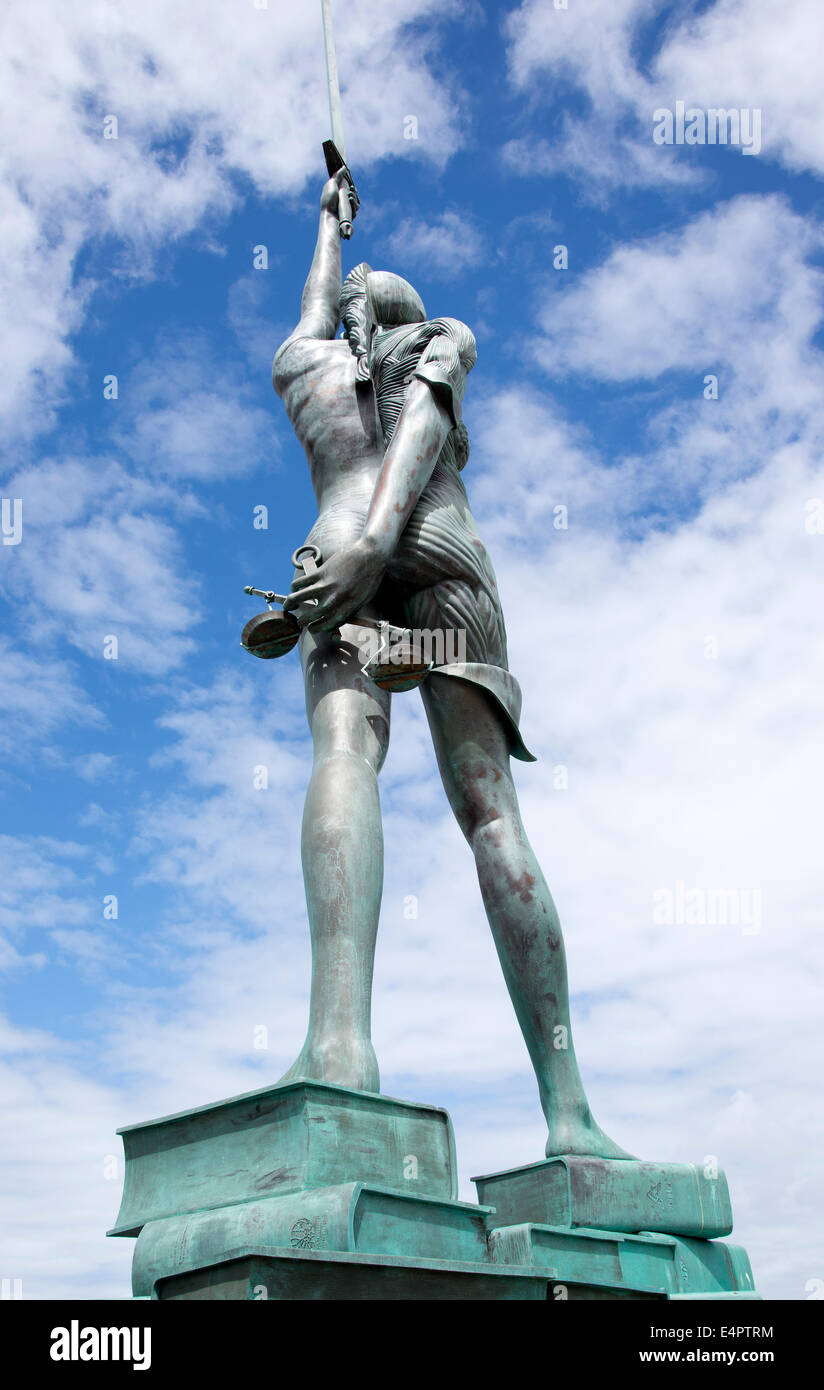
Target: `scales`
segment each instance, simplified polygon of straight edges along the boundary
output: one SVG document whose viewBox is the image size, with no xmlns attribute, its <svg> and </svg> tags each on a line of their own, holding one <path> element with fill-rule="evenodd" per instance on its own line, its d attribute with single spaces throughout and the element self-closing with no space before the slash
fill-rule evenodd
<svg viewBox="0 0 824 1390">
<path fill-rule="evenodd" d="M 423 681 L 433 668 L 433 662 L 423 660 L 415 644 L 411 630 L 359 615 L 350 620 L 355 624 L 377 630 L 382 638 L 378 651 L 364 664 L 363 673 L 384 691 L 399 693 L 412 689 Z M 288 595 L 244 585 L 244 593 L 264 598 L 268 609 L 252 617 L 244 627 L 241 636 L 241 646 L 254 656 L 268 660 L 284 656 L 297 645 L 302 631 L 301 625 L 291 612 L 278 611 L 272 606 L 276 603 L 283 605 Z M 307 575 L 315 573 L 323 558 L 318 547 L 310 544 L 298 548 L 292 555 L 292 564 Z M 339 630 L 329 634 L 340 640 Z"/>
</svg>

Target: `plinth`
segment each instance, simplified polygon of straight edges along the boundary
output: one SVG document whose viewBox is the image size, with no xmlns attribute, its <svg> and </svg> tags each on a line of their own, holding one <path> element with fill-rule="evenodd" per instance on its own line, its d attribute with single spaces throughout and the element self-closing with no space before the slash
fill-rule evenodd
<svg viewBox="0 0 824 1390">
<path fill-rule="evenodd" d="M 477 1179 L 480 1203 L 458 1202 L 454 1132 L 446 1110 L 318 1082 L 302 1081 L 263 1089 L 122 1130 L 126 1163 L 122 1208 L 110 1235 L 137 1237 L 132 1271 L 134 1296 L 168 1300 L 354 1300 L 480 1300 L 755 1298 L 752 1274 L 745 1251 L 709 1237 L 732 1229 L 724 1175 L 711 1187 L 691 1166 L 561 1157 Z M 650 1220 L 650 1202 L 662 1223 Z"/>
</svg>

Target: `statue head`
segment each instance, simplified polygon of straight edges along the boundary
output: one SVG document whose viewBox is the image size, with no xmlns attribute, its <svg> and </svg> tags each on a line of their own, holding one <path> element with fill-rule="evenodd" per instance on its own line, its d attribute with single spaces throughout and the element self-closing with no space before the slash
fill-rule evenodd
<svg viewBox="0 0 824 1390">
<path fill-rule="evenodd" d="M 357 266 L 346 278 L 341 289 L 339 301 L 340 317 L 352 351 L 358 359 L 358 377 L 365 381 L 369 376 L 368 355 L 373 329 L 396 327 L 426 321 L 426 312 L 422 300 L 412 285 L 400 276 L 388 271 L 375 271 L 365 262 Z"/>
</svg>

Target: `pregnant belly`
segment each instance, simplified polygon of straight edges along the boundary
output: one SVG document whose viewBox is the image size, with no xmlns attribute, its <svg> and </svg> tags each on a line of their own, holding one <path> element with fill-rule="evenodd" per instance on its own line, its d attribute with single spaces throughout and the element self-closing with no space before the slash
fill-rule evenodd
<svg viewBox="0 0 824 1390">
<path fill-rule="evenodd" d="M 387 579 L 402 592 L 408 593 L 427 588 L 448 579 L 460 579 L 496 595 L 495 577 L 488 556 L 478 534 L 461 484 L 436 470 L 413 512 L 387 568 Z M 362 535 L 372 497 L 364 494 L 323 509 L 304 543 L 317 545 L 324 559 L 357 541 Z"/>
</svg>

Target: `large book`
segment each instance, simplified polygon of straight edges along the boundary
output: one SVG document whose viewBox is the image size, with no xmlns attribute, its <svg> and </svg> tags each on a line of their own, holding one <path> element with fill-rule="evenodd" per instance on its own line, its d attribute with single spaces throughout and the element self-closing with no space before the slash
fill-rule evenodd
<svg viewBox="0 0 824 1390">
<path fill-rule="evenodd" d="M 122 1205 L 111 1235 L 135 1237 L 146 1223 L 170 1216 L 222 1207 L 281 1194 L 360 1181 L 412 1195 L 451 1201 L 458 1197 L 453 1127 L 446 1110 L 308 1080 L 258 1090 L 172 1116 L 122 1128 L 126 1164 Z"/>
<path fill-rule="evenodd" d="M 158 1280 L 174 1275 L 183 1262 L 196 1267 L 210 1266 L 229 1259 L 240 1251 L 259 1250 L 335 1251 L 456 1262 L 489 1263 L 486 1223 L 489 1210 L 473 1204 L 439 1200 L 391 1191 L 356 1182 L 328 1188 L 317 1188 L 209 1210 L 173 1216 L 145 1224 L 136 1244 L 133 1268 L 133 1290 L 138 1297 L 151 1294 Z"/>
<path fill-rule="evenodd" d="M 727 1235 L 732 1229 L 732 1211 L 725 1173 L 717 1169 L 710 1175 L 698 1165 L 568 1156 L 556 1156 L 521 1168 L 474 1178 L 480 1203 L 496 1207 L 495 1227 L 532 1223 L 552 1226 L 593 1228 L 632 1233 L 646 1231 L 709 1238 Z"/>
<path fill-rule="evenodd" d="M 580 1227 L 555 1227 L 527 1224 L 492 1229 L 488 1238 L 492 1261 L 521 1267 L 536 1266 L 560 1284 L 580 1283 L 676 1296 L 741 1292 L 754 1294 L 754 1281 L 749 1258 L 742 1247 L 720 1241 L 655 1233 L 631 1234 Z"/>
</svg>

